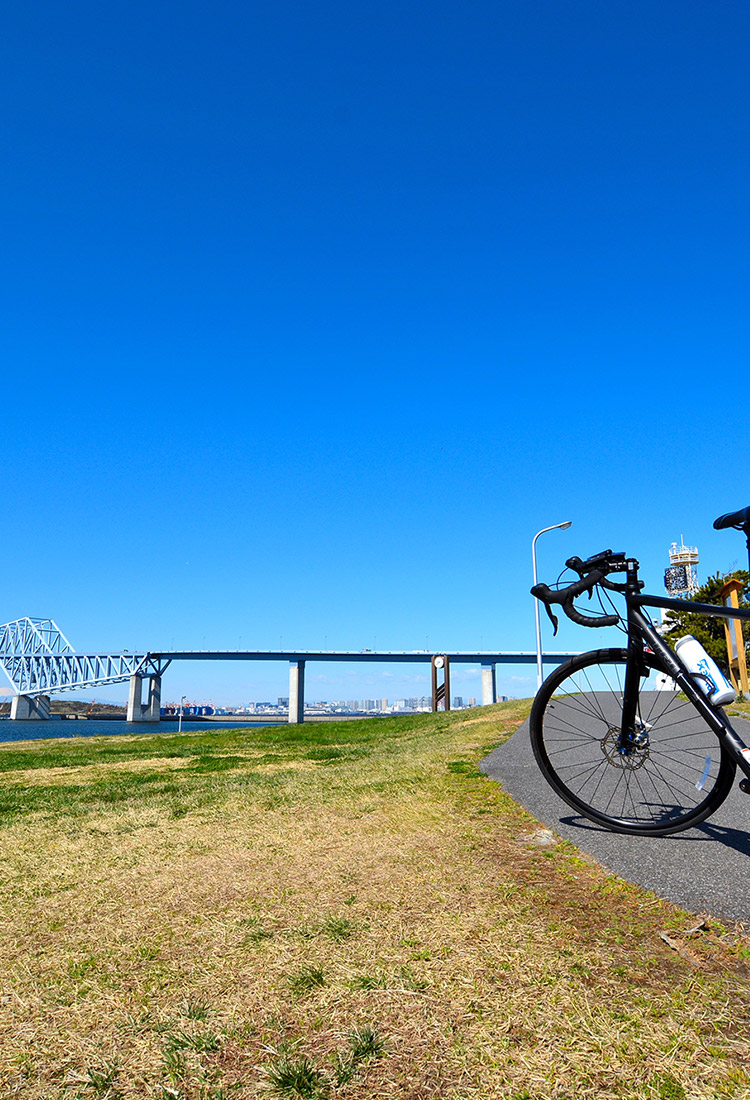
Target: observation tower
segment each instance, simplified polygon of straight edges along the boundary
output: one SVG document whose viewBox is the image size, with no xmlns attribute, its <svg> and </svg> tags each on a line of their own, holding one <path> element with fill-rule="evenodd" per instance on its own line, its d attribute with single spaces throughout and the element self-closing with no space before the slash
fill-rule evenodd
<svg viewBox="0 0 750 1100">
<path fill-rule="evenodd" d="M 697 566 L 699 562 L 699 555 L 697 547 L 685 546 L 683 536 L 681 536 L 680 546 L 674 541 L 669 551 L 670 565 L 665 571 L 664 582 L 667 593 L 670 597 L 691 599 L 698 589 Z"/>
</svg>

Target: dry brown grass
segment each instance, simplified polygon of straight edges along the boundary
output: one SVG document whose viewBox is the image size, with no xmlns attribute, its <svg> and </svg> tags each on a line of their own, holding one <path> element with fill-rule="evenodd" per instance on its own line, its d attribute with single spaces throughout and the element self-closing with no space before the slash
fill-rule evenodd
<svg viewBox="0 0 750 1100">
<path fill-rule="evenodd" d="M 524 1098 L 603 1097 L 701 1100 L 750 1097 L 747 983 L 748 941 L 715 923 L 685 940 L 690 918 L 657 898 L 610 876 L 565 842 L 543 850 L 524 842 L 535 823 L 474 766 L 486 744 L 519 721 L 521 707 L 511 704 L 409 725 L 360 723 L 326 729 L 326 745 L 362 738 L 368 755 L 331 764 L 291 758 L 284 769 L 249 743 L 228 791 L 215 776 L 193 778 L 173 759 L 154 755 L 118 767 L 162 769 L 177 782 L 208 784 L 209 796 L 185 816 L 174 817 L 173 801 L 143 795 L 110 809 L 19 816 L 0 833 L 0 1095 L 35 1100 L 78 1097 L 241 1098 L 269 1094 L 268 1068 L 307 1057 L 319 1073 L 317 1091 L 288 1094 L 352 1098 Z M 355 1029 L 369 1026 L 385 1042 L 383 1056 L 363 1059 L 347 1082 L 335 1075 Z M 275 768 L 273 786 L 238 784 L 239 777 Z M 658 935 L 665 928 L 684 951 L 674 951 Z"/>
</svg>

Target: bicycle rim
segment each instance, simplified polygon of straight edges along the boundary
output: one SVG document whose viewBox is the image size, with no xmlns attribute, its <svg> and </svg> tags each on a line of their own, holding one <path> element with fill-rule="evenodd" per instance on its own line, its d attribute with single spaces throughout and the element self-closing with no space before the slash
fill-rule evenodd
<svg viewBox="0 0 750 1100">
<path fill-rule="evenodd" d="M 643 745 L 625 755 L 621 753 L 619 738 L 627 652 L 623 649 L 598 651 L 576 657 L 559 668 L 544 682 L 533 704 L 530 722 L 532 746 L 537 761 L 547 781 L 568 804 L 588 818 L 615 831 L 634 834 L 665 835 L 691 827 L 712 814 L 729 793 L 736 766 L 690 701 L 680 692 L 656 689 L 657 665 L 648 654 L 644 655 L 652 675 L 641 677 L 637 714 Z"/>
</svg>

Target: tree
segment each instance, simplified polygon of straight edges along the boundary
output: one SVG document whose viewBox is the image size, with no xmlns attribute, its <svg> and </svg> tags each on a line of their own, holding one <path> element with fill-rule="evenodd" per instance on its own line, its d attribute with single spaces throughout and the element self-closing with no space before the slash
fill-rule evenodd
<svg viewBox="0 0 750 1100">
<path fill-rule="evenodd" d="M 724 625 L 725 619 L 680 611 L 668 611 L 666 615 L 666 629 L 671 641 L 690 633 L 698 640 L 724 673 L 728 675 L 729 667 Z M 745 585 L 745 590 L 739 593 L 739 606 L 745 608 L 750 607 L 746 592 L 750 574 L 745 570 L 736 570 L 726 574 L 718 573 L 710 577 L 691 599 L 697 602 L 720 605 L 722 602 L 718 594 L 723 585 L 730 579 L 737 579 Z M 742 622 L 741 625 L 745 646 L 750 638 L 750 622 Z"/>
</svg>

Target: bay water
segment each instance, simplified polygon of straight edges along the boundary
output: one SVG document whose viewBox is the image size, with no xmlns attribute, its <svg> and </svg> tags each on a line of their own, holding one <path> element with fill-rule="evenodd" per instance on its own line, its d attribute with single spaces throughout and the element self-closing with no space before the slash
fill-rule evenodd
<svg viewBox="0 0 750 1100">
<path fill-rule="evenodd" d="M 178 733 L 179 719 L 164 719 L 157 723 L 128 723 L 124 720 L 62 719 L 53 717 L 46 721 L 12 721 L 0 718 L 0 742 L 11 742 L 47 738 L 68 738 L 110 735 L 148 736 L 156 734 Z M 281 723 L 248 723 L 247 728 L 237 721 L 191 721 L 186 723 L 183 719 L 182 733 L 226 729 L 253 729 Z"/>
</svg>

